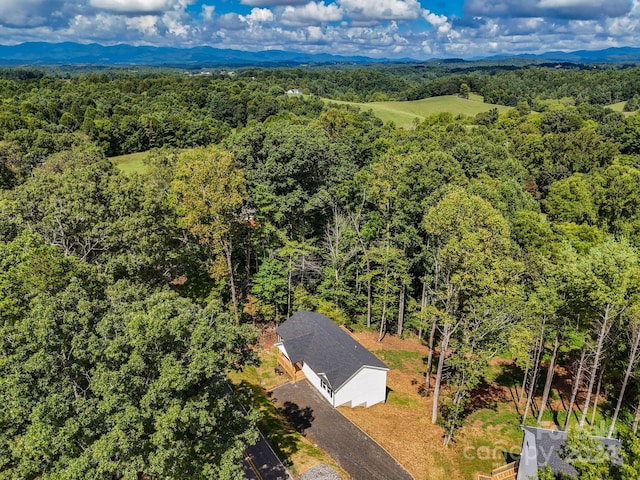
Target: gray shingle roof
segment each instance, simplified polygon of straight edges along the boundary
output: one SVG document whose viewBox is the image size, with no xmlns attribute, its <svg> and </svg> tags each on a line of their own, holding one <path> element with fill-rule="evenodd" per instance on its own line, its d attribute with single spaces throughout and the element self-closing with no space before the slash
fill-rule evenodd
<svg viewBox="0 0 640 480">
<path fill-rule="evenodd" d="M 315 372 L 320 375 L 324 374 L 331 387 L 335 391 L 340 389 L 349 378 L 364 366 L 388 370 L 387 366 L 326 316 L 308 311 L 299 311 L 278 327 L 276 331 L 281 338 L 290 360 L 294 363 L 304 361 Z"/>
<path fill-rule="evenodd" d="M 560 458 L 558 454 L 567 439 L 567 432 L 526 426 L 522 426 L 526 436 L 529 432 L 529 438 L 535 442 L 536 454 L 536 465 L 526 465 L 526 458 L 521 458 L 520 469 L 530 468 L 531 473 L 536 472 L 538 467 L 543 467 L 547 465 L 552 469 L 554 473 L 562 472 L 571 475 L 576 475 L 577 472 L 574 467 L 566 463 Z M 617 448 L 620 444 L 619 440 L 610 438 L 598 437 L 593 437 L 602 444 L 609 453 L 614 462 L 619 464 L 621 460 L 618 453 Z"/>
</svg>

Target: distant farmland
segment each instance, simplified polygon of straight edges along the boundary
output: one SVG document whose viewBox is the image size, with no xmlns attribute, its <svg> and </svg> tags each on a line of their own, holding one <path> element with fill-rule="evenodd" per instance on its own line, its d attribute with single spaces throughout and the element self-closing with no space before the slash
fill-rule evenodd
<svg viewBox="0 0 640 480">
<path fill-rule="evenodd" d="M 149 152 L 139 152 L 137 153 L 128 154 L 112 157 L 110 158 L 111 162 L 122 171 L 126 173 L 131 173 L 135 172 L 139 173 L 143 173 L 148 170 L 148 166 L 144 162 Z"/>
<path fill-rule="evenodd" d="M 497 108 L 500 113 L 508 111 L 511 107 L 484 103 L 480 95 L 471 95 L 469 99 L 464 99 L 454 95 L 448 95 L 413 101 L 397 101 L 364 103 L 326 100 L 328 103 L 345 104 L 356 106 L 362 110 L 370 110 L 386 123 L 391 121 L 398 127 L 408 128 L 412 126 L 414 119 L 422 120 L 426 117 L 433 114 L 448 112 L 455 116 L 460 115 L 474 116 L 479 113 L 488 111 L 493 108 Z"/>
<path fill-rule="evenodd" d="M 488 111 L 493 108 L 497 108 L 500 113 L 508 111 L 512 107 L 483 103 L 482 96 L 471 94 L 469 99 L 464 99 L 454 95 L 434 97 L 415 101 L 397 101 L 362 103 L 358 102 L 350 102 L 325 99 L 326 102 L 344 105 L 352 105 L 364 111 L 370 110 L 385 123 L 392 122 L 399 128 L 411 128 L 415 119 L 422 120 L 430 115 L 447 112 L 455 116 L 459 115 L 474 116 L 479 113 Z M 110 159 L 119 169 L 126 173 L 145 173 L 149 168 L 144 162 L 149 152 L 140 152 L 112 157 Z"/>
</svg>

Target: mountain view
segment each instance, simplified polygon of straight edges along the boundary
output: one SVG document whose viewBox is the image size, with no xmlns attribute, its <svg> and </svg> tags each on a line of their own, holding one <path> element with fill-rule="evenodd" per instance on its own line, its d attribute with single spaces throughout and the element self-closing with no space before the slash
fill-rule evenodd
<svg viewBox="0 0 640 480">
<path fill-rule="evenodd" d="M 145 46 L 134 46 L 123 44 L 107 46 L 96 44 L 30 42 L 17 45 L 0 45 L 0 64 L 11 65 L 147 65 L 164 66 L 168 65 L 187 66 L 191 65 L 208 66 L 289 65 L 310 64 L 352 63 L 357 64 L 367 63 L 420 62 L 416 59 L 406 58 L 396 59 L 361 56 L 334 55 L 327 53 L 309 53 L 279 50 L 249 51 L 213 48 L 208 46 L 188 48 Z M 503 60 L 514 59 L 532 61 L 552 61 L 584 63 L 640 62 L 640 48 L 621 47 L 592 51 L 584 50 L 569 52 L 547 52 L 539 54 L 505 55 L 472 58 L 472 60 Z M 427 61 L 439 61 L 436 57 Z"/>
</svg>

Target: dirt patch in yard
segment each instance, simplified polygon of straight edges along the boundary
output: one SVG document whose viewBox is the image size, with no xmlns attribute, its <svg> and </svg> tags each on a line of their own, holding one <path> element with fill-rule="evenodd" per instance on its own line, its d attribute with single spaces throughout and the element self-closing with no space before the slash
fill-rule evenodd
<svg viewBox="0 0 640 480">
<path fill-rule="evenodd" d="M 376 332 L 365 332 L 351 333 L 361 344 L 373 352 L 391 367 L 387 379 L 388 393 L 386 403 L 367 408 L 357 408 L 339 407 L 342 413 L 378 442 L 412 474 L 416 480 L 465 480 L 475 478 L 477 473 L 488 473 L 493 467 L 503 463 L 500 448 L 483 447 L 495 458 L 473 458 L 479 446 L 497 444 L 505 449 L 514 449 L 514 443 L 510 438 L 519 434 L 519 426 L 490 425 L 493 411 L 504 405 L 510 405 L 511 394 L 508 387 L 497 385 L 485 385 L 477 391 L 477 402 L 473 408 L 487 415 L 476 420 L 470 416 L 465 427 L 460 430 L 453 445 L 448 448 L 442 447 L 443 429 L 431 423 L 432 398 L 423 396 L 427 349 L 416 337 L 404 339 L 388 335 L 379 343 Z M 515 409 L 509 406 L 506 414 L 510 420 L 516 417 Z M 470 459 L 463 458 L 471 452 Z"/>
<path fill-rule="evenodd" d="M 261 332 L 260 339 L 260 347 L 266 350 L 270 350 L 274 346 L 277 341 L 278 335 L 277 337 L 275 322 L 270 322 L 263 327 Z"/>
<path fill-rule="evenodd" d="M 391 335 L 385 335 L 381 342 L 378 342 L 378 333 L 371 331 L 364 331 L 360 332 L 348 332 L 360 343 L 368 349 L 373 351 L 383 349 L 410 351 L 427 353 L 427 348 L 415 337 L 411 337 L 404 339 Z"/>
<path fill-rule="evenodd" d="M 448 461 L 443 462 L 443 458 L 449 456 L 451 452 L 442 447 L 442 428 L 431 423 L 432 400 L 419 392 L 424 384 L 424 358 L 427 354 L 426 348 L 416 338 L 404 339 L 388 335 L 380 342 L 377 341 L 377 334 L 373 332 L 361 332 L 352 334 L 362 345 L 379 356 L 384 362 L 389 363 L 385 356 L 391 356 L 390 352 L 412 352 L 420 355 L 413 355 L 402 361 L 404 368 L 393 368 L 389 371 L 387 381 L 388 391 L 387 402 L 367 408 L 357 408 L 339 407 L 340 411 L 379 443 L 411 473 L 416 480 L 437 479 L 455 479 L 463 477 L 447 468 Z"/>
</svg>

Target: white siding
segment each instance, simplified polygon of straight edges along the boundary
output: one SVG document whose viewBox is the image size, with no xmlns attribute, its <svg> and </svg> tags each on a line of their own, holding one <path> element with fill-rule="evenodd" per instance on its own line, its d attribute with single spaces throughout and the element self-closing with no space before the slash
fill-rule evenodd
<svg viewBox="0 0 640 480">
<path fill-rule="evenodd" d="M 302 370 L 308 380 L 321 394 L 331 405 L 336 406 L 332 397 L 328 392 L 322 388 L 321 379 L 305 362 L 302 367 Z"/>
<path fill-rule="evenodd" d="M 338 406 L 348 404 L 352 407 L 362 406 L 368 407 L 377 403 L 384 402 L 386 398 L 386 379 L 387 371 L 366 366 L 362 368 L 341 387 L 338 391 L 334 393 L 335 401 L 334 406 Z"/>
<path fill-rule="evenodd" d="M 365 366 L 353 375 L 338 391 L 330 392 L 322 387 L 322 378 L 304 361 L 301 369 L 309 381 L 331 405 L 335 407 L 343 405 L 349 405 L 353 407 L 360 406 L 368 407 L 377 403 L 384 402 L 386 398 L 386 370 Z M 288 357 L 286 350 L 281 343 L 276 346 Z"/>
</svg>

